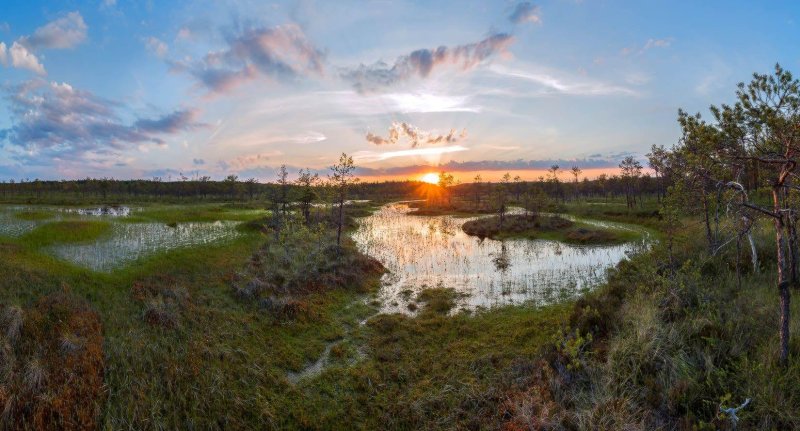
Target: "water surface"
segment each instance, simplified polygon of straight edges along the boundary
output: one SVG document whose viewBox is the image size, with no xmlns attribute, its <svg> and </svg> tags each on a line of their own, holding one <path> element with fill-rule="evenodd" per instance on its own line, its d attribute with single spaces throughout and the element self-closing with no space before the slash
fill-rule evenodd
<svg viewBox="0 0 800 431">
<path fill-rule="evenodd" d="M 43 206 L 20 206 L 2 205 L 0 209 L 0 237 L 18 238 L 43 224 L 67 220 L 102 220 L 111 223 L 111 231 L 97 240 L 85 243 L 57 244 L 42 248 L 43 252 L 77 265 L 97 271 L 110 271 L 127 265 L 138 259 L 157 253 L 185 247 L 200 246 L 232 239 L 242 234 L 235 227 L 240 223 L 235 221 L 191 222 L 179 223 L 171 226 L 160 222 L 130 222 L 126 218 L 141 211 L 141 208 L 118 207 L 71 208 Z M 23 220 L 18 216 L 26 211 L 50 213 L 51 217 L 40 220 Z"/>
<path fill-rule="evenodd" d="M 600 246 L 574 245 L 548 240 L 513 239 L 500 241 L 488 239 L 482 240 L 464 233 L 461 226 L 472 218 L 459 218 L 451 216 L 414 216 L 406 204 L 391 204 L 362 219 L 353 237 L 362 251 L 380 261 L 391 272 L 384 276 L 382 288 L 379 293 L 383 312 L 400 312 L 413 314 L 409 307 L 418 292 L 428 287 L 450 287 L 466 295 L 456 309 L 472 309 L 527 302 L 543 304 L 571 298 L 606 281 L 606 269 L 615 265 L 630 253 L 642 249 L 648 242 L 647 230 L 630 225 L 582 220 L 604 227 L 639 230 L 643 240 L 617 245 Z"/>
</svg>

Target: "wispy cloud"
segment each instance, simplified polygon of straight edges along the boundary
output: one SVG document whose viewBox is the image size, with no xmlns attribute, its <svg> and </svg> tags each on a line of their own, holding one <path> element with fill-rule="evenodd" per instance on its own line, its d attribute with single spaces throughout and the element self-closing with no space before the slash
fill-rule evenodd
<svg viewBox="0 0 800 431">
<path fill-rule="evenodd" d="M 300 27 L 294 24 L 288 24 L 270 28 L 261 27 L 244 29 L 237 34 L 227 38 L 227 45 L 223 50 L 208 52 L 201 61 L 188 63 L 180 61 L 171 63 L 176 70 L 185 70 L 193 76 L 204 86 L 213 92 L 225 92 L 245 82 L 261 77 L 288 80 L 311 74 L 322 75 L 323 69 L 324 53 L 316 48 L 306 36 Z"/>
<path fill-rule="evenodd" d="M 540 23 L 541 21 L 540 12 L 539 7 L 530 2 L 524 1 L 517 4 L 509 18 L 510 21 L 515 24 L 530 23 Z"/>
<path fill-rule="evenodd" d="M 412 148 L 428 144 L 454 143 L 458 141 L 466 138 L 466 129 L 459 133 L 455 129 L 451 129 L 448 134 L 436 134 L 423 131 L 405 122 L 394 122 L 389 129 L 389 133 L 387 139 L 372 133 L 367 133 L 366 138 L 367 142 L 377 145 L 395 144 L 402 138 L 406 138 Z"/>
<path fill-rule="evenodd" d="M 168 52 L 169 48 L 167 44 L 161 40 L 152 36 L 144 39 L 144 44 L 148 51 L 152 53 L 156 56 L 160 58 L 164 58 Z"/>
<path fill-rule="evenodd" d="M 499 65 L 492 65 L 491 70 L 495 73 L 504 76 L 522 79 L 536 83 L 548 89 L 558 93 L 573 95 L 589 96 L 622 95 L 632 96 L 637 95 L 636 91 L 626 87 L 592 80 L 585 78 L 568 78 L 541 71 L 525 71 L 512 69 Z"/>
<path fill-rule="evenodd" d="M 369 66 L 362 64 L 354 68 L 345 68 L 341 70 L 340 76 L 345 80 L 351 83 L 356 90 L 363 93 L 380 90 L 415 77 L 420 78 L 427 78 L 435 69 L 446 66 L 453 66 L 465 71 L 472 69 L 491 57 L 500 54 L 506 53 L 514 38 L 508 33 L 494 33 L 479 42 L 451 47 L 441 46 L 434 49 L 422 49 L 416 50 L 407 55 L 399 56 L 392 65 L 380 61 Z"/>
<path fill-rule="evenodd" d="M 87 36 L 87 27 L 80 13 L 76 11 L 68 13 L 64 16 L 36 29 L 33 35 L 20 38 L 19 42 L 31 50 L 44 49 L 64 49 L 73 48 L 84 41 Z"/>
<path fill-rule="evenodd" d="M 652 49 L 659 48 L 665 48 L 670 47 L 674 39 L 672 38 L 665 38 L 659 39 L 649 38 L 644 44 L 640 46 L 626 47 L 621 50 L 620 53 L 623 56 L 627 56 L 632 54 L 636 54 L 641 55 L 648 51 Z"/>
</svg>

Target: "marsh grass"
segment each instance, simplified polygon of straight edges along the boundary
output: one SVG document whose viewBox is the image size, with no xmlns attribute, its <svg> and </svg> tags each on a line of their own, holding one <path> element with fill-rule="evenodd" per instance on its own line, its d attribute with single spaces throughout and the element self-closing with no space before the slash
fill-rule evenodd
<svg viewBox="0 0 800 431">
<path fill-rule="evenodd" d="M 104 402 L 103 391 L 104 360 L 102 331 L 99 315 L 84 301 L 66 292 L 55 292 L 41 298 L 33 305 L 24 309 L 14 306 L 2 307 L 4 334 L 2 338 L 2 372 L 0 376 L 0 403 L 3 407 L 0 417 L 0 422 L 4 429 L 61 429 L 69 430 L 90 429 L 97 426 L 100 413 L 99 406 Z M 16 334 L 11 328 L 19 325 L 22 329 Z"/>
<path fill-rule="evenodd" d="M 636 231 L 610 228 L 600 228 L 586 223 L 572 221 L 557 215 L 510 214 L 506 216 L 502 226 L 498 216 L 480 218 L 466 222 L 462 227 L 465 233 L 482 238 L 487 238 L 499 240 L 513 238 L 538 239 L 544 239 L 575 244 L 590 244 L 594 245 L 617 244 L 636 240 L 640 238 L 640 234 Z"/>
<path fill-rule="evenodd" d="M 40 221 L 52 219 L 54 216 L 53 212 L 49 211 L 29 210 L 21 211 L 14 214 L 14 217 L 20 220 L 29 221 Z"/>
<path fill-rule="evenodd" d="M 567 330 L 558 336 L 547 354 L 548 376 L 533 384 L 523 393 L 510 399 L 508 428 L 519 429 L 534 423 L 533 414 L 550 428 L 700 429 L 731 429 L 731 421 L 719 412 L 720 406 L 738 406 L 747 398 L 754 400 L 739 413 L 739 429 L 794 429 L 800 427 L 800 397 L 795 389 L 800 383 L 800 343 L 796 337 L 792 340 L 789 364 L 785 368 L 779 365 L 777 355 L 778 300 L 772 274 L 766 270 L 756 273 L 744 268 L 741 289 L 734 271 L 735 253 L 729 251 L 713 258 L 703 254 L 702 236 L 690 233 L 672 258 L 681 265 L 671 268 L 664 247 L 621 264 L 603 288 L 578 300 Z M 792 322 L 792 332 L 797 335 L 800 325 L 796 320 Z M 543 394 L 535 405 L 531 404 L 532 394 Z M 765 269 L 775 265 L 765 254 Z M 761 237 L 759 247 L 766 248 L 770 244 Z M 800 307 L 793 303 L 793 313 L 800 311 Z"/>
<path fill-rule="evenodd" d="M 31 247 L 42 247 L 54 244 L 61 244 L 84 243 L 92 242 L 109 235 L 111 231 L 111 223 L 106 221 L 65 220 L 56 222 L 47 223 L 37 227 L 33 230 L 20 238 L 20 243 Z"/>
</svg>

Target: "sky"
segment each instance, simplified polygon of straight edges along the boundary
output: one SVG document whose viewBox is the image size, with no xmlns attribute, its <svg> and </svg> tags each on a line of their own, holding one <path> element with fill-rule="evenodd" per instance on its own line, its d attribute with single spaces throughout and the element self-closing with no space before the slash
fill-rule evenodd
<svg viewBox="0 0 800 431">
<path fill-rule="evenodd" d="M 87 177 L 180 179 L 207 175 L 217 180 L 231 174 L 270 182 L 282 163 L 293 173 L 304 167 L 323 173 L 344 152 L 353 157 L 364 180 L 417 178 L 427 172 L 447 170 L 466 183 L 477 173 L 491 181 L 509 170 L 533 180 L 552 164 L 581 167 L 588 177 L 615 167 L 628 154 L 643 160 L 652 145 L 672 145 L 678 140 L 677 109 L 706 113 L 709 105 L 733 102 L 736 83 L 772 69 L 776 62 L 800 75 L 800 3 L 792 1 L 644 1 L 556 0 L 535 2 L 502 0 L 397 1 L 383 0 L 298 1 L 214 0 L 187 1 L 123 0 L 64 1 L 4 0 L 0 13 L 0 180 L 83 178 Z"/>
</svg>

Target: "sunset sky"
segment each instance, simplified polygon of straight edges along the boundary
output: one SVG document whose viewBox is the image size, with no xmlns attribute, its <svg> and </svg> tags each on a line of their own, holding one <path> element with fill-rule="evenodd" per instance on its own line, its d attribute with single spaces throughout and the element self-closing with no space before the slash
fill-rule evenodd
<svg viewBox="0 0 800 431">
<path fill-rule="evenodd" d="M 769 72 L 776 62 L 800 74 L 800 7 L 797 2 L 647 1 L 552 0 L 531 3 L 514 1 L 194 1 L 5 1 L 0 9 L 0 179 L 102 177 L 141 178 L 207 175 L 218 179 L 230 174 L 272 181 L 276 167 L 285 162 L 292 172 L 304 166 L 323 171 L 343 152 L 353 155 L 363 178 L 414 178 L 442 167 L 467 182 L 477 170 L 489 177 L 508 171 L 530 173 L 531 180 L 552 163 L 581 166 L 589 174 L 613 167 L 628 153 L 643 158 L 652 144 L 672 145 L 678 139 L 677 108 L 704 112 L 710 103 L 732 102 L 736 82 L 747 80 L 753 72 Z"/>
</svg>

